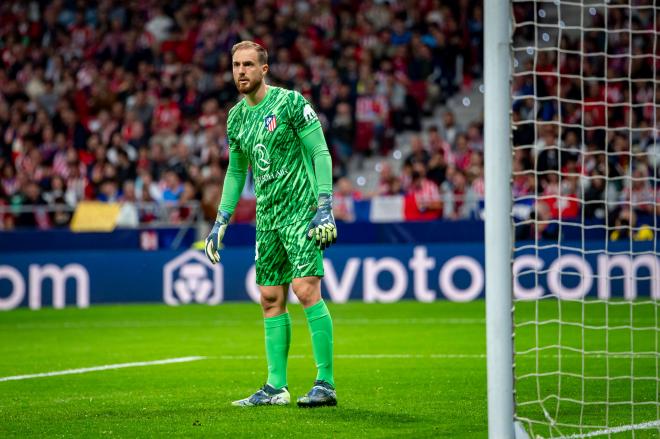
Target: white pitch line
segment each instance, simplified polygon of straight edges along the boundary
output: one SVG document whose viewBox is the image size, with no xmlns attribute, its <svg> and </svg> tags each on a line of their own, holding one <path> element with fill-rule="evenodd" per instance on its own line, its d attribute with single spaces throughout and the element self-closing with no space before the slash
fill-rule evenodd
<svg viewBox="0 0 660 439">
<path fill-rule="evenodd" d="M 114 364 L 82 368 L 64 370 L 33 374 L 19 375 L 14 376 L 0 377 L 0 382 L 21 380 L 45 377 L 76 374 L 81 374 L 91 372 L 136 367 L 142 367 L 146 366 L 170 364 L 197 361 L 206 359 L 208 357 L 202 356 L 191 356 L 187 357 L 183 357 L 159 360 L 152 361 L 136 362 Z"/>
<path fill-rule="evenodd" d="M 583 434 L 574 434 L 569 436 L 565 436 L 564 439 L 580 439 L 612 434 L 636 430 L 651 429 L 651 428 L 660 427 L 660 420 L 656 420 L 637 424 L 627 425 L 605 429 Z"/>
</svg>

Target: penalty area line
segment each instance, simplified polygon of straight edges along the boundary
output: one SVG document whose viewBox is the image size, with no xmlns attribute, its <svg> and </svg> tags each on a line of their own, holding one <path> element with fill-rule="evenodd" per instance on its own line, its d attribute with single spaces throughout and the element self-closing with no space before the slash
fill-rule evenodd
<svg viewBox="0 0 660 439">
<path fill-rule="evenodd" d="M 660 427 L 660 420 L 651 421 L 637 424 L 625 425 L 601 430 L 593 431 L 588 433 L 582 434 L 575 434 L 568 436 L 563 437 L 566 439 L 581 439 L 613 434 L 618 433 L 636 430 L 641 430 L 655 428 Z"/>
<path fill-rule="evenodd" d="M 204 356 L 190 356 L 188 357 L 182 357 L 151 361 L 134 362 L 105 365 L 91 367 L 71 369 L 33 374 L 18 375 L 14 376 L 0 377 L 0 382 L 23 380 L 37 378 L 77 374 L 92 372 L 119 369 L 126 368 L 151 366 L 190 362 L 208 359 Z"/>
</svg>

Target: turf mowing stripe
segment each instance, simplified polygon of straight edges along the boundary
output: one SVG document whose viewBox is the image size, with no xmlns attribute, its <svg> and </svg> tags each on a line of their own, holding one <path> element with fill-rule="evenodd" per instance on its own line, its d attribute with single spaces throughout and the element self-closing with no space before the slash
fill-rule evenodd
<svg viewBox="0 0 660 439">
<path fill-rule="evenodd" d="M 486 354 L 432 354 L 428 355 L 414 354 L 339 354 L 334 357 L 340 359 L 418 359 L 422 358 L 441 359 L 458 359 L 462 358 L 471 359 L 477 359 L 486 358 Z M 207 358 L 215 358 L 223 360 L 255 360 L 264 359 L 264 356 L 254 355 L 223 355 L 225 356 L 211 357 Z M 293 358 L 298 359 L 311 358 L 311 355 L 289 355 L 289 359 Z"/>
<path fill-rule="evenodd" d="M 482 359 L 486 358 L 486 354 L 337 354 L 334 358 L 343 359 L 434 359 Z M 210 359 L 233 360 L 258 360 L 266 358 L 262 355 L 224 355 L 215 357 L 206 357 Z M 629 355 L 611 355 L 610 358 L 655 358 L 648 356 L 631 354 Z M 303 355 L 297 354 L 295 355 L 289 355 L 288 358 L 298 359 L 311 358 L 311 355 Z M 561 357 L 555 353 L 551 355 L 540 355 L 539 358 L 555 359 Z M 560 358 L 582 358 L 578 355 L 564 355 Z M 590 356 L 598 358 L 602 356 Z M 552 374 L 560 374 L 558 371 Z"/>
<path fill-rule="evenodd" d="M 259 326 L 263 325 L 263 320 L 244 320 L 227 319 L 206 321 L 194 320 L 165 320 L 143 321 L 138 320 L 87 322 L 75 322 L 67 321 L 56 323 L 20 323 L 0 322 L 0 329 L 25 329 L 29 330 L 50 329 L 123 328 L 148 328 L 171 327 L 194 327 L 217 326 L 238 326 L 248 324 Z M 485 324 L 485 318 L 431 318 L 333 318 L 335 324 L 360 326 L 365 325 L 448 325 L 455 325 L 460 326 Z M 630 319 L 610 319 L 609 324 L 629 323 Z M 651 320 L 638 319 L 635 324 L 655 324 Z M 293 321 L 293 324 L 306 325 L 306 321 Z M 595 321 L 591 323 L 604 323 L 604 321 Z M 636 327 L 633 329 L 641 329 Z"/>
<path fill-rule="evenodd" d="M 148 366 L 169 364 L 189 362 L 203 360 L 209 357 L 199 356 L 192 356 L 188 357 L 183 357 L 159 360 L 139 362 L 123 363 L 90 367 L 86 368 L 70 369 L 66 370 L 32 374 L 3 377 L 0 377 L 0 382 L 20 380 L 64 375 L 79 374 L 91 372 L 108 370 L 135 367 L 141 367 Z"/>
<path fill-rule="evenodd" d="M 190 320 L 178 320 L 132 321 L 82 322 L 36 323 L 0 323 L 0 329 L 8 328 L 15 329 L 75 329 L 98 328 L 145 328 L 170 327 L 239 326 L 248 323 L 263 326 L 263 320 L 248 321 L 244 320 L 228 320 L 212 320 L 208 321 Z M 485 319 L 481 318 L 337 318 L 332 320 L 337 324 L 348 325 L 375 325 L 379 324 L 386 325 L 430 325 L 434 324 L 443 325 L 474 325 L 485 324 Z M 306 325 L 306 321 L 299 321 L 293 323 Z"/>
<path fill-rule="evenodd" d="M 564 439 L 578 439 L 601 436 L 630 431 L 637 430 L 651 429 L 652 428 L 660 427 L 660 419 L 655 421 L 651 421 L 638 424 L 627 425 L 616 427 L 595 431 L 589 433 L 583 434 L 574 434 L 569 436 L 565 436 Z"/>
</svg>

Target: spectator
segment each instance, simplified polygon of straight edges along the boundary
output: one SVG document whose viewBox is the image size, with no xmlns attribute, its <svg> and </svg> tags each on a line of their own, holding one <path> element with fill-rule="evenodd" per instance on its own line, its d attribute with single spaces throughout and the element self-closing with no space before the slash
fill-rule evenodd
<svg viewBox="0 0 660 439">
<path fill-rule="evenodd" d="M 332 124 L 332 136 L 331 136 L 334 155 L 338 160 L 342 175 L 347 172 L 347 164 L 353 150 L 351 144 L 353 137 L 354 128 L 352 114 L 352 110 L 350 104 L 343 102 L 337 105 L 336 110 L 336 114 L 333 119 Z"/>
<path fill-rule="evenodd" d="M 383 161 L 377 164 L 377 169 L 379 173 L 379 179 L 378 186 L 375 192 L 367 195 L 368 198 L 375 196 L 380 196 L 403 195 L 403 190 L 400 178 L 395 174 L 390 163 Z"/>
<path fill-rule="evenodd" d="M 453 155 L 454 157 L 454 165 L 458 170 L 462 171 L 466 171 L 470 165 L 471 161 L 472 151 L 469 145 L 467 136 L 464 133 L 460 133 L 457 137 L 455 150 Z"/>
<path fill-rule="evenodd" d="M 454 113 L 451 111 L 447 111 L 443 113 L 443 124 L 442 122 L 443 129 L 442 136 L 445 140 L 451 144 L 455 143 L 456 137 L 460 129 L 456 125 Z"/>
<path fill-rule="evenodd" d="M 119 191 L 117 181 L 110 178 L 106 178 L 101 181 L 99 189 L 99 193 L 97 196 L 97 200 L 104 202 L 114 203 L 119 201 Z"/>
<path fill-rule="evenodd" d="M 351 222 L 355 221 L 355 213 L 354 202 L 360 198 L 359 192 L 355 191 L 349 179 L 344 176 L 337 181 L 334 194 L 333 207 L 333 214 L 335 219 L 346 222 Z"/>
<path fill-rule="evenodd" d="M 404 161 L 404 165 L 409 167 L 413 167 L 419 163 L 425 165 L 429 162 L 430 156 L 422 140 L 421 136 L 417 135 L 412 135 L 410 139 L 410 145 L 411 151 Z"/>
<path fill-rule="evenodd" d="M 624 240 L 628 240 L 632 239 L 632 230 L 637 224 L 637 217 L 635 213 L 629 209 L 625 208 L 621 208 L 616 217 L 613 229 L 610 234 L 610 239 L 613 241 Z"/>
<path fill-rule="evenodd" d="M 163 174 L 163 178 L 160 184 L 162 191 L 162 200 L 166 203 L 175 203 L 179 201 L 183 193 L 184 187 L 182 183 L 180 178 L 174 170 L 169 169 Z"/>
<path fill-rule="evenodd" d="M 428 168 L 427 177 L 432 181 L 438 186 L 441 186 L 444 182 L 446 178 L 447 168 L 447 164 L 443 150 L 435 150 L 428 163 Z"/>
<path fill-rule="evenodd" d="M 131 181 L 125 181 L 123 185 L 119 201 L 121 205 L 117 219 L 117 227 L 136 227 L 140 224 L 140 220 L 137 207 L 136 205 L 137 199 L 135 192 L 135 184 Z"/>
<path fill-rule="evenodd" d="M 560 185 L 558 174 L 549 174 L 544 182 L 544 187 L 543 192 L 539 198 L 540 202 L 545 203 L 549 211 L 549 216 L 553 219 L 558 219 L 563 220 L 577 218 L 580 212 L 580 207 L 577 200 L 575 180 L 570 178 L 563 179 Z"/>
<path fill-rule="evenodd" d="M 449 141 L 448 139 L 446 140 L 440 135 L 437 126 L 431 126 L 428 131 L 428 141 L 430 148 L 431 153 L 441 153 L 444 157 L 447 164 L 455 165 L 455 161 L 452 150 L 451 143 L 454 143 L 454 140 Z M 457 134 L 453 134 L 452 138 L 455 139 Z"/>
<path fill-rule="evenodd" d="M 145 127 L 151 125 L 151 121 L 154 109 L 154 106 L 150 103 L 145 90 L 144 87 L 138 87 L 134 95 L 128 98 L 128 112 L 131 112 L 135 114 L 137 120 L 141 122 Z"/>
<path fill-rule="evenodd" d="M 658 215 L 658 205 L 660 202 L 660 195 L 655 195 L 658 191 L 654 189 L 650 182 L 647 168 L 643 167 L 637 167 L 633 173 L 631 180 L 622 192 L 622 198 L 638 216 Z"/>
<path fill-rule="evenodd" d="M 14 166 L 10 162 L 6 162 L 2 168 L 2 175 L 0 179 L 0 183 L 3 191 L 6 195 L 10 197 L 15 194 L 19 191 L 19 182 L 16 175 L 16 171 Z"/>
<path fill-rule="evenodd" d="M 188 221 L 192 219 L 192 210 L 189 204 L 191 202 L 197 198 L 197 192 L 193 184 L 186 180 L 183 184 L 183 189 L 179 201 L 179 208 L 173 210 L 170 216 L 170 220 L 172 223 L 179 224 Z"/>
<path fill-rule="evenodd" d="M 170 30 L 174 25 L 174 20 L 165 13 L 162 7 L 158 6 L 154 9 L 151 19 L 146 24 L 145 28 L 156 42 L 162 42 L 168 39 Z"/>
<path fill-rule="evenodd" d="M 426 178 L 424 165 L 418 162 L 413 168 L 411 175 L 412 179 L 410 187 L 405 195 L 404 214 L 405 220 L 416 221 L 433 220 L 442 216 L 442 200 L 437 186 L 430 180 Z"/>
<path fill-rule="evenodd" d="M 61 176 L 56 175 L 51 178 L 50 182 L 50 186 L 49 190 L 43 193 L 43 197 L 45 201 L 49 204 L 56 204 L 60 202 L 64 202 L 65 186 L 65 182 Z"/>
<path fill-rule="evenodd" d="M 605 202 L 606 198 L 605 185 L 605 178 L 598 176 L 590 179 L 590 183 L 588 188 L 585 193 L 584 200 L 584 214 L 586 219 L 605 219 L 607 212 L 607 206 Z"/>
<path fill-rule="evenodd" d="M 561 165 L 559 155 L 559 147 L 553 126 L 545 126 L 543 132 L 544 133 L 542 137 L 537 143 L 537 153 L 538 151 L 536 170 L 542 177 L 546 171 L 552 171 L 558 174 L 561 168 Z"/>
<path fill-rule="evenodd" d="M 177 141 L 177 135 L 181 121 L 181 112 L 177 103 L 172 98 L 172 91 L 166 88 L 161 95 L 160 100 L 154 111 L 154 115 L 152 124 L 152 128 L 154 135 L 152 142 L 162 143 L 166 150 Z"/>
<path fill-rule="evenodd" d="M 43 193 L 43 197 L 50 206 L 53 206 L 53 210 L 50 215 L 50 222 L 55 227 L 65 227 L 70 223 L 71 217 L 71 209 L 66 205 L 65 196 L 65 182 L 63 178 L 59 176 L 53 176 L 50 181 L 50 186 L 49 190 Z"/>
<path fill-rule="evenodd" d="M 515 238 L 517 241 L 532 240 L 556 240 L 558 236 L 559 228 L 556 222 L 551 221 L 549 208 L 545 202 L 536 202 L 528 220 L 516 225 L 515 232 Z"/>
<path fill-rule="evenodd" d="M 477 204 L 477 197 L 473 190 L 468 184 L 465 173 L 459 169 L 455 169 L 447 180 L 443 188 L 444 202 L 444 217 L 451 219 L 467 219 L 476 212 Z"/>
<path fill-rule="evenodd" d="M 468 130 L 466 135 L 467 139 L 468 145 L 471 151 L 482 152 L 483 150 L 483 145 L 482 130 L 480 124 L 476 122 L 474 122 L 469 125 Z"/>
<path fill-rule="evenodd" d="M 50 220 L 46 206 L 47 204 L 41 193 L 39 186 L 35 181 L 31 180 L 26 184 L 22 193 L 18 195 L 18 202 L 21 208 L 21 212 L 16 220 L 16 226 L 20 227 L 45 229 L 50 227 Z"/>
<path fill-rule="evenodd" d="M 363 154 L 369 155 L 377 150 L 380 145 L 389 117 L 389 107 L 386 99 L 382 96 L 376 95 L 375 90 L 375 84 L 370 77 L 365 81 L 364 90 L 358 97 L 356 101 L 356 130 L 355 147 L 357 151 Z"/>
</svg>

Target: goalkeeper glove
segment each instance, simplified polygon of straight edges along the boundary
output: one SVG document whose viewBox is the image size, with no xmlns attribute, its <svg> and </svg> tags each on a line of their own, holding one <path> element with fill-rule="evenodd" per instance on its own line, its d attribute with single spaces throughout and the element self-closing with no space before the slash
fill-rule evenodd
<svg viewBox="0 0 660 439">
<path fill-rule="evenodd" d="M 332 195 L 328 194 L 319 194 L 318 205 L 317 211 L 315 215 L 312 219 L 307 229 L 307 239 L 315 239 L 317 245 L 322 251 L 337 241 L 337 231 L 332 211 Z"/>
<path fill-rule="evenodd" d="M 218 251 L 219 251 L 225 231 L 231 215 L 228 212 L 218 211 L 215 223 L 205 242 L 205 252 L 208 259 L 214 264 L 218 263 L 220 259 Z"/>
</svg>

